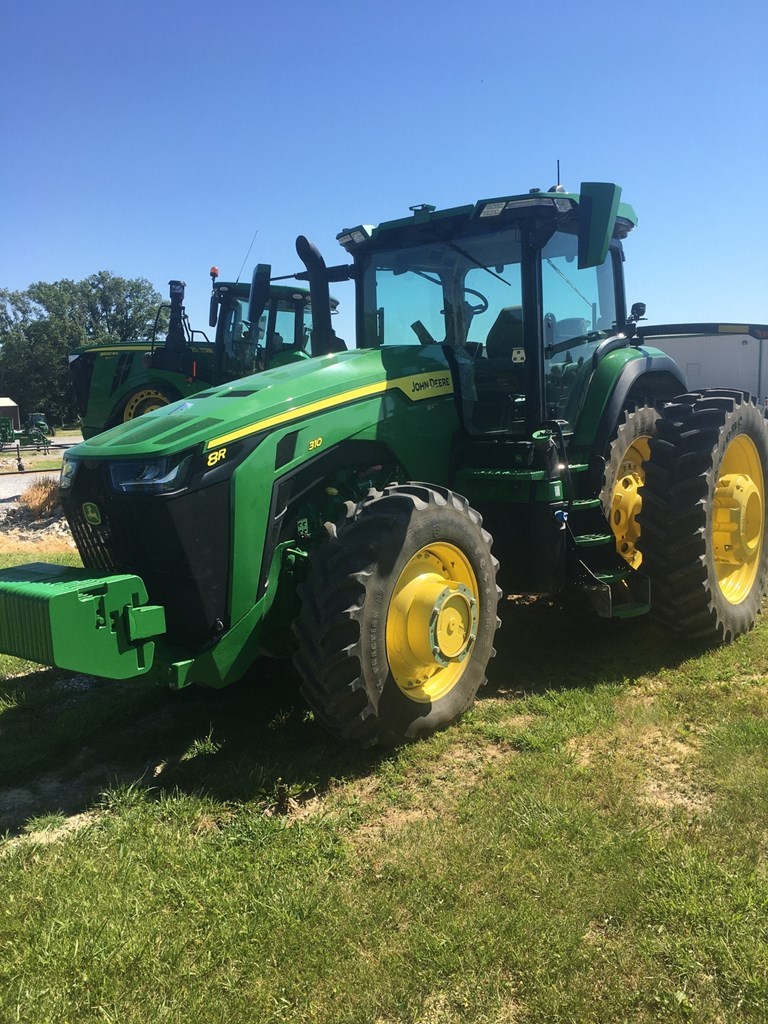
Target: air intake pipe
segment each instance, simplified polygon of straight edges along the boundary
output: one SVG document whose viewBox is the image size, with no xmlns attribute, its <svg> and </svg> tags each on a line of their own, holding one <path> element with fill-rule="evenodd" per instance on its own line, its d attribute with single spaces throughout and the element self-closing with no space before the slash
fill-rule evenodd
<svg viewBox="0 0 768 1024">
<path fill-rule="evenodd" d="M 342 341 L 337 338 L 331 324 L 331 312 L 328 271 L 324 260 L 317 247 L 301 234 L 296 240 L 296 251 L 306 268 L 310 291 L 312 318 L 311 355 L 316 356 L 324 355 L 342 350 L 346 347 Z"/>
</svg>

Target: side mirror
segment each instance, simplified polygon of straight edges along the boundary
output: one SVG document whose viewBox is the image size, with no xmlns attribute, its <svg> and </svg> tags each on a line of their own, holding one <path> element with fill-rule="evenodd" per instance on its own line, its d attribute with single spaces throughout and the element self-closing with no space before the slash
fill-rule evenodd
<svg viewBox="0 0 768 1024">
<path fill-rule="evenodd" d="M 249 297 L 247 318 L 252 325 L 257 324 L 269 301 L 270 295 L 271 265 L 265 264 L 258 264 L 253 273 Z"/>
<path fill-rule="evenodd" d="M 646 304 L 642 302 L 637 302 L 632 305 L 630 313 L 630 319 L 635 322 L 636 322 L 645 317 L 646 309 Z"/>
<path fill-rule="evenodd" d="M 578 269 L 599 266 L 605 261 L 615 225 L 622 188 L 612 183 L 594 182 L 583 182 L 580 187 L 580 194 L 578 214 Z"/>
<path fill-rule="evenodd" d="M 216 327 L 218 318 L 219 298 L 216 292 L 214 291 L 211 296 L 209 310 L 209 326 L 212 328 Z"/>
</svg>

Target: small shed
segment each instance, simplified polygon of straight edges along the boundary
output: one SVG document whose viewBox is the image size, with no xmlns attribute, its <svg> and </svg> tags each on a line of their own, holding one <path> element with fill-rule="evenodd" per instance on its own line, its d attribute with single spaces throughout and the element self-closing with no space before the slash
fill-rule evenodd
<svg viewBox="0 0 768 1024">
<path fill-rule="evenodd" d="M 18 405 L 11 399 L 7 397 L 0 397 L 0 417 L 10 419 L 15 430 L 20 430 L 20 415 Z"/>
</svg>

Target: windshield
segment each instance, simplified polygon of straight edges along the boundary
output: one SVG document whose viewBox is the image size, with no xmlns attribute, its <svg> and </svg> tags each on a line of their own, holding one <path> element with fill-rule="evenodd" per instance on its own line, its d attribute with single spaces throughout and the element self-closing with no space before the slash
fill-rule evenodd
<svg viewBox="0 0 768 1024">
<path fill-rule="evenodd" d="M 365 346 L 410 345 L 422 346 L 435 355 L 449 358 L 458 381 L 464 425 L 470 433 L 522 433 L 526 428 L 529 386 L 524 344 L 521 269 L 522 246 L 519 229 L 510 229 L 456 241 L 436 242 L 412 248 L 375 253 L 363 276 L 364 300 L 363 328 Z"/>
<path fill-rule="evenodd" d="M 312 328 L 311 311 L 308 301 L 302 296 L 295 299 L 273 297 L 255 327 L 248 320 L 248 299 L 232 297 L 223 308 L 221 338 L 231 374 L 238 376 L 264 368 L 263 352 L 302 352 L 307 350 Z"/>
<path fill-rule="evenodd" d="M 484 344 L 501 309 L 521 305 L 519 232 L 511 230 L 485 237 L 461 239 L 460 243 L 438 241 L 412 248 L 373 253 L 365 272 L 363 284 L 364 307 L 363 344 L 367 347 L 386 345 L 425 345 L 446 343 L 454 348 L 470 344 Z"/>
<path fill-rule="evenodd" d="M 252 326 L 247 319 L 248 307 L 247 299 L 231 297 L 222 307 L 220 315 L 221 339 L 223 346 L 223 361 L 224 379 L 234 379 L 255 372 L 259 367 L 257 361 L 257 347 L 263 334 L 266 317 L 262 317 L 256 331 L 252 330 Z"/>
</svg>

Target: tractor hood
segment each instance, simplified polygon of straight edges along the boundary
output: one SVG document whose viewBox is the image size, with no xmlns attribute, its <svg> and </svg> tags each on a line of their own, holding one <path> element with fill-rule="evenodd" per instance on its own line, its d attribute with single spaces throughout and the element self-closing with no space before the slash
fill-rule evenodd
<svg viewBox="0 0 768 1024">
<path fill-rule="evenodd" d="M 339 404 L 346 404 L 392 390 L 399 390 L 409 397 L 438 397 L 452 393 L 453 387 L 445 359 L 439 346 L 395 346 L 384 350 L 356 350 L 290 364 L 207 390 L 100 434 L 71 449 L 66 457 L 71 461 L 95 459 L 131 460 L 176 454 L 197 447 L 207 450 L 293 422 Z"/>
</svg>

